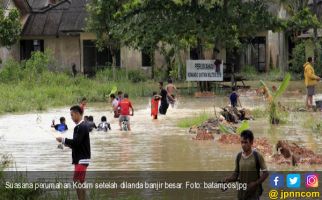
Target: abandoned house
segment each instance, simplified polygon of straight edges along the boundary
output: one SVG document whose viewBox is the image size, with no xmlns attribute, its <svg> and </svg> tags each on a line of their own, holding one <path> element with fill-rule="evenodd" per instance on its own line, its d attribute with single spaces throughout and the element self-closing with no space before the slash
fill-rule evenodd
<svg viewBox="0 0 322 200">
<path fill-rule="evenodd" d="M 72 65 L 75 64 L 78 71 L 91 75 L 99 68 L 108 66 L 112 62 L 112 58 L 107 49 L 101 52 L 95 47 L 95 42 L 96 36 L 92 33 L 85 32 L 86 10 L 86 5 L 90 0 L 4 0 L 3 7 L 7 10 L 14 8 L 18 9 L 22 16 L 21 21 L 23 28 L 19 42 L 10 48 L 0 48 L 0 58 L 3 62 L 9 58 L 13 58 L 17 60 L 24 60 L 30 58 L 32 51 L 44 51 L 46 48 L 51 50 L 60 70 L 71 70 Z M 246 65 L 253 65 L 259 72 L 269 70 L 269 66 L 274 66 L 278 67 L 282 61 L 287 62 L 288 52 L 286 52 L 288 48 L 286 39 L 279 34 L 267 30 L 256 35 L 249 41 L 248 48 L 243 54 L 239 55 L 236 62 L 236 71 Z M 125 47 L 122 47 L 117 54 L 116 66 L 123 68 L 142 68 L 149 71 L 151 63 L 150 56 L 142 52 Z M 225 48 L 221 48 L 216 55 L 216 58 L 228 63 L 232 61 L 233 53 L 227 52 Z M 159 53 L 155 51 L 155 65 L 160 67 L 166 64 L 163 56 Z M 191 49 L 182 53 L 182 60 L 191 59 L 195 59 L 195 53 L 193 47 Z M 270 9 L 277 15 L 283 15 L 283 10 L 278 7 L 271 6 Z M 205 53 L 205 59 L 210 59 L 214 58 L 214 51 L 210 50 Z"/>
</svg>

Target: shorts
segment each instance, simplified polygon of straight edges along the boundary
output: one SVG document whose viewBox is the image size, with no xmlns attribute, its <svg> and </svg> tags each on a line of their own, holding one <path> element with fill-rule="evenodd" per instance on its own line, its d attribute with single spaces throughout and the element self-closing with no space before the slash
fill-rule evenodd
<svg viewBox="0 0 322 200">
<path fill-rule="evenodd" d="M 307 86 L 307 96 L 311 96 L 315 95 L 315 86 Z"/>
<path fill-rule="evenodd" d="M 170 98 L 167 98 L 168 105 L 169 104 L 174 104 L 175 102 L 175 95 L 172 94 L 171 96 L 173 100 L 170 100 Z"/>
<path fill-rule="evenodd" d="M 130 121 L 130 117 L 126 115 L 121 115 L 119 118 L 119 122 L 126 121 L 130 122 L 128 121 Z"/>
<path fill-rule="evenodd" d="M 74 180 L 76 182 L 83 183 L 85 180 L 86 172 L 88 165 L 80 164 L 75 164 L 74 173 L 73 181 Z"/>
</svg>

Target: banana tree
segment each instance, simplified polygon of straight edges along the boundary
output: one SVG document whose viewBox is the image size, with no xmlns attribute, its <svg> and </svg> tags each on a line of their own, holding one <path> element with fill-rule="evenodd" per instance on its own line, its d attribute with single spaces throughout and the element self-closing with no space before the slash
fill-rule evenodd
<svg viewBox="0 0 322 200">
<path fill-rule="evenodd" d="M 271 124 L 279 124 L 280 122 L 280 120 L 278 114 L 277 100 L 286 90 L 288 86 L 291 79 L 291 75 L 288 73 L 287 73 L 284 78 L 283 81 L 277 90 L 275 91 L 270 90 L 265 83 L 261 80 L 260 79 L 260 84 L 263 88 L 265 93 L 268 100 L 269 106 L 269 119 Z"/>
</svg>

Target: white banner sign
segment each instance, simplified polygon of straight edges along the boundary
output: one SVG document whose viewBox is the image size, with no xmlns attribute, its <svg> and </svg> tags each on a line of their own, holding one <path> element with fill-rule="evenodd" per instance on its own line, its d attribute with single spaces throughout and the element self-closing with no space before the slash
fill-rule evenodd
<svg viewBox="0 0 322 200">
<path fill-rule="evenodd" d="M 223 65 L 222 61 L 218 60 L 187 60 L 186 64 L 186 80 L 189 81 L 223 81 Z"/>
</svg>

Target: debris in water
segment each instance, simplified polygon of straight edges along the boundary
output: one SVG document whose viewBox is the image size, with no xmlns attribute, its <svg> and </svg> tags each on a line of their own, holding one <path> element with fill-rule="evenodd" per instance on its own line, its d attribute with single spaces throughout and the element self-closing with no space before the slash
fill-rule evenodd
<svg viewBox="0 0 322 200">
<path fill-rule="evenodd" d="M 198 134 L 198 132 L 203 131 L 205 131 L 211 134 L 220 134 L 221 132 L 219 125 L 221 124 L 228 128 L 234 132 L 236 131 L 236 127 L 235 127 L 230 124 L 221 116 L 221 117 L 217 118 L 219 119 L 213 118 L 209 119 L 201 124 L 200 126 L 194 126 L 190 127 L 189 132 L 189 133 L 194 134 Z"/>
<path fill-rule="evenodd" d="M 218 141 L 221 143 L 226 144 L 240 144 L 240 135 L 234 134 L 225 134 L 221 135 L 221 136 Z"/>
<path fill-rule="evenodd" d="M 272 156 L 273 160 L 279 164 L 286 163 L 292 164 L 294 166 L 300 164 L 322 164 L 322 155 L 317 154 L 310 150 L 305 147 L 301 147 L 295 143 L 285 140 L 281 140 L 277 142 L 276 147 L 277 153 Z"/>
<path fill-rule="evenodd" d="M 231 107 L 230 107 L 226 107 L 221 109 L 224 110 L 219 113 L 224 117 L 226 121 L 233 123 L 238 123 L 240 121 L 247 120 L 251 120 L 255 119 L 251 116 L 251 114 L 250 110 L 244 109 L 237 110 L 239 109 Z"/>
<path fill-rule="evenodd" d="M 214 140 L 214 136 L 210 133 L 208 131 L 202 130 L 199 129 L 197 132 L 197 134 L 195 138 L 192 139 L 196 140 Z"/>
<path fill-rule="evenodd" d="M 272 155 L 272 146 L 269 142 L 267 138 L 255 138 L 253 145 L 254 148 L 258 151 L 264 155 Z M 240 144 L 240 135 L 238 134 L 222 134 L 218 141 L 223 144 Z"/>
</svg>

